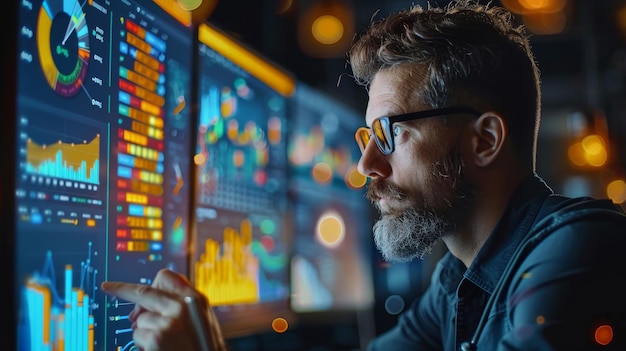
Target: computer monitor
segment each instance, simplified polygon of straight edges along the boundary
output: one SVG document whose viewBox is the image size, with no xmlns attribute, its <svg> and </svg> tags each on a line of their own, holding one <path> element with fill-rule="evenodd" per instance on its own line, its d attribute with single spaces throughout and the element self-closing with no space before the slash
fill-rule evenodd
<svg viewBox="0 0 626 351">
<path fill-rule="evenodd" d="M 289 73 L 207 22 L 198 27 L 197 87 L 198 95 L 198 121 L 195 131 L 195 151 L 194 162 L 196 166 L 193 208 L 194 217 L 191 265 L 190 275 L 196 288 L 207 296 L 216 313 L 226 337 L 231 338 L 271 330 L 284 331 L 285 323 L 293 323 L 289 308 L 289 286 L 290 228 L 287 189 L 288 175 L 287 146 L 288 100 L 294 91 L 294 80 Z"/>
<path fill-rule="evenodd" d="M 62 0 L 19 1 L 17 26 L 11 29 L 18 38 L 15 59 L 16 77 L 14 114 L 3 117 L 13 120 L 15 139 L 10 148 L 16 161 L 8 166 L 14 173 L 14 226 L 13 241 L 15 318 L 4 324 L 15 324 L 18 350 L 132 350 L 133 346 L 131 324 L 126 317 L 133 306 L 127 302 L 107 296 L 98 289 L 102 280 L 117 280 L 149 284 L 159 269 L 167 267 L 187 275 L 191 169 L 191 108 L 187 105 L 190 98 L 195 30 L 152 1 Z"/>
<path fill-rule="evenodd" d="M 367 310 L 374 305 L 374 292 L 372 278 L 372 207 L 364 196 L 366 179 L 356 168 L 361 153 L 354 139 L 354 132 L 363 122 L 363 115 L 327 94 L 303 82 L 298 82 L 292 103 L 290 138 L 288 154 L 291 174 L 289 188 L 294 210 L 294 254 L 291 261 L 292 309 L 300 314 L 316 315 L 313 312 L 333 312 Z"/>
</svg>

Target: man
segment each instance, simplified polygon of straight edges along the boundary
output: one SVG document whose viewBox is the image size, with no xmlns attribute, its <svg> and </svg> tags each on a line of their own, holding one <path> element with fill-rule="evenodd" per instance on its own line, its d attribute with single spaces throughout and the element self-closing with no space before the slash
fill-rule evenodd
<svg viewBox="0 0 626 351">
<path fill-rule="evenodd" d="M 374 226 L 374 240 L 386 260 L 404 261 L 423 257 L 441 239 L 449 250 L 434 270 L 429 289 L 400 317 L 398 325 L 372 341 L 367 350 L 626 350 L 626 304 L 621 288 L 626 280 L 626 214 L 609 201 L 586 198 L 570 199 L 554 194 L 534 171 L 540 106 L 539 73 L 523 29 L 513 25 L 509 14 L 501 9 L 463 1 L 440 8 L 413 8 L 376 22 L 357 40 L 348 54 L 355 80 L 369 90 L 365 127 L 358 130 L 355 137 L 362 151 L 358 170 L 371 179 L 367 195 L 382 215 Z M 184 338 L 194 341 L 182 298 L 188 295 L 204 301 L 192 287 L 170 272 L 162 271 L 151 288 L 121 283 L 104 283 L 104 290 L 139 304 L 130 318 L 135 321 L 135 341 L 146 350 L 157 343 L 162 350 Z M 224 344 L 217 323 L 211 321 L 205 332 L 220 351 Z M 203 317 L 214 320 L 210 310 L 202 309 Z"/>
</svg>

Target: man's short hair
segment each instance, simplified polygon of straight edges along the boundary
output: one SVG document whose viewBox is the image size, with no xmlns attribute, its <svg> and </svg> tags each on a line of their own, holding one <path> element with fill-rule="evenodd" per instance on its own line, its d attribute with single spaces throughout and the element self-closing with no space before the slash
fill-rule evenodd
<svg viewBox="0 0 626 351">
<path fill-rule="evenodd" d="M 394 68 L 409 73 L 415 65 L 423 66 L 428 70 L 426 83 L 417 80 L 412 88 L 423 103 L 435 108 L 461 104 L 472 106 L 480 110 L 498 112 L 505 120 L 517 157 L 523 165 L 534 168 L 541 104 L 539 72 L 524 27 L 514 25 L 512 14 L 500 7 L 479 4 L 469 0 L 460 0 L 443 7 L 427 7 L 415 6 L 405 11 L 392 14 L 385 18 L 371 23 L 370 27 L 357 39 L 348 53 L 348 58 L 355 81 L 367 87 L 380 69 Z"/>
</svg>

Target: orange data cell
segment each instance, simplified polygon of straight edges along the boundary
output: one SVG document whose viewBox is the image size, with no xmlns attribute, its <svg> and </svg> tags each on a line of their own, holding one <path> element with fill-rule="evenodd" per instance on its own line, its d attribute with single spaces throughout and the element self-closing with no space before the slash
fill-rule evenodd
<svg viewBox="0 0 626 351">
<path fill-rule="evenodd" d="M 156 83 L 162 80 L 162 75 L 165 71 L 165 66 L 157 60 L 146 53 L 139 51 L 137 51 L 133 68 L 137 73 L 144 74 L 149 78 L 155 80 Z"/>
<path fill-rule="evenodd" d="M 158 173 L 162 173 L 163 165 L 157 162 L 152 161 L 137 157 L 136 156 L 134 164 L 136 168 L 138 168 L 151 172 Z"/>
<path fill-rule="evenodd" d="M 150 246 L 151 245 L 147 242 L 141 241 L 118 241 L 116 244 L 116 251 L 121 252 L 127 251 L 128 252 L 144 252 L 149 250 Z"/>
<path fill-rule="evenodd" d="M 162 241 L 163 239 L 163 234 L 161 230 L 140 229 L 136 228 L 120 228 L 116 230 L 116 238 L 123 238 L 139 240 L 143 240 Z"/>
<path fill-rule="evenodd" d="M 157 94 L 147 90 L 141 87 L 137 86 L 136 88 L 136 92 L 137 96 L 145 101 L 149 102 L 150 104 L 155 105 L 159 107 L 163 107 L 165 103 L 165 98 Z"/>
<path fill-rule="evenodd" d="M 131 106 L 140 110 L 147 114 L 156 116 L 162 118 L 164 114 L 163 110 L 160 107 L 143 100 L 129 93 L 130 104 Z"/>
<path fill-rule="evenodd" d="M 160 196 L 163 195 L 164 190 L 161 185 L 145 183 L 138 180 L 131 180 L 130 183 L 130 189 L 134 192 L 138 192 L 156 196 Z"/>
<path fill-rule="evenodd" d="M 128 228 L 118 228 L 116 231 L 116 237 L 119 238 L 128 238 L 130 234 L 130 229 Z"/>
<path fill-rule="evenodd" d="M 144 53 L 151 53 L 151 45 L 150 45 L 135 35 L 127 31 L 126 36 L 126 42 L 132 46 L 133 46 L 139 50 Z M 154 69 L 158 68 L 158 64 L 159 64 L 157 60 L 151 57 L 149 57 L 151 61 L 147 60 L 147 64 Z"/>
<path fill-rule="evenodd" d="M 163 175 L 158 173 L 150 172 L 137 169 L 133 169 L 131 172 L 132 176 L 130 178 L 142 180 L 141 181 L 153 184 L 162 184 L 163 182 Z"/>
<path fill-rule="evenodd" d="M 119 129 L 118 130 L 118 137 L 130 143 L 137 144 L 142 145 L 140 146 L 145 146 L 148 144 L 148 140 L 147 136 L 143 135 L 127 130 L 121 128 Z"/>
<path fill-rule="evenodd" d="M 145 194 L 141 194 L 130 192 L 126 192 L 120 191 L 117 195 L 117 201 L 124 203 L 131 203 L 140 204 L 159 207 L 163 205 L 163 201 L 162 197 L 158 196 L 152 196 Z"/>
<path fill-rule="evenodd" d="M 161 117 L 163 116 L 163 109 L 159 106 L 135 96 L 138 94 L 139 88 L 120 78 L 119 83 L 120 89 L 128 93 L 129 94 L 128 98 L 130 105 L 150 115 L 153 115 Z"/>
<path fill-rule="evenodd" d="M 143 123 L 152 127 L 163 129 L 164 125 L 163 119 L 154 115 L 149 114 L 133 107 L 122 104 L 119 105 L 118 112 L 119 114 L 130 118 L 136 121 Z"/>
<path fill-rule="evenodd" d="M 145 217 L 159 218 L 163 216 L 163 211 L 160 207 L 147 206 L 135 204 L 128 204 L 126 213 L 132 216 Z"/>
<path fill-rule="evenodd" d="M 120 78 L 118 84 L 121 89 L 130 93 L 134 95 L 140 99 L 148 102 L 152 105 L 160 107 L 164 105 L 165 101 L 163 97 L 144 88 L 134 84 L 133 83 L 122 78 Z"/>
<path fill-rule="evenodd" d="M 120 189 L 131 189 L 132 183 L 132 181 L 130 180 L 122 179 L 118 179 L 117 182 L 117 188 Z"/>
<path fill-rule="evenodd" d="M 140 229 L 136 228 L 121 228 L 116 231 L 116 237 L 121 238 L 126 238 L 138 240 L 143 240 L 162 241 L 163 237 L 163 234 L 161 230 Z"/>
<path fill-rule="evenodd" d="M 122 90 L 136 96 L 136 85 L 135 85 L 128 81 L 121 78 L 118 81 L 118 87 Z M 134 104 L 132 100 L 131 101 L 132 106 L 139 107 L 141 106 L 141 99 L 138 99 L 140 100 L 134 102 Z"/>
<path fill-rule="evenodd" d="M 163 195 L 163 191 L 164 191 L 162 186 L 157 184 L 149 184 L 135 179 L 129 180 L 131 179 L 117 179 L 117 188 L 120 189 L 130 190 L 131 192 L 135 192 L 140 193 L 157 196 Z"/>
<path fill-rule="evenodd" d="M 151 127 L 144 124 L 133 121 L 131 125 L 131 129 L 136 132 L 142 134 L 146 135 L 154 139 L 161 140 L 163 140 L 164 134 L 163 130 L 158 128 Z"/>
<path fill-rule="evenodd" d="M 151 160 L 159 161 L 163 161 L 163 155 L 160 151 L 138 145 L 133 144 L 122 141 L 118 142 L 118 149 L 120 152 L 124 152 L 131 155 Z"/>
<path fill-rule="evenodd" d="M 140 110 L 149 115 L 153 115 L 155 116 L 162 117 L 164 113 L 162 109 L 158 106 L 132 95 L 130 95 L 129 98 L 131 106 Z M 130 86 L 126 85 L 125 88 L 130 88 Z"/>
<path fill-rule="evenodd" d="M 123 129 L 120 128 L 118 131 L 119 131 L 119 137 L 128 142 L 142 146 L 147 146 L 148 142 L 148 140 L 147 136 Z"/>
<path fill-rule="evenodd" d="M 128 31 L 143 39 L 146 37 L 146 32 L 144 28 L 138 25 L 132 21 L 127 19 L 125 21 L 125 26 Z"/>
<path fill-rule="evenodd" d="M 119 69 L 119 76 L 129 81 L 150 91 L 156 91 L 158 86 L 156 82 L 125 67 L 121 66 Z"/>
<path fill-rule="evenodd" d="M 120 202 L 133 203 L 143 204 L 147 204 L 148 200 L 148 196 L 146 195 L 129 192 L 119 192 L 117 196 L 117 200 Z"/>
<path fill-rule="evenodd" d="M 162 163 L 147 159 L 130 155 L 125 153 L 119 152 L 118 155 L 118 160 L 123 159 L 124 161 L 124 165 L 153 172 L 160 173 L 162 172 L 163 167 Z"/>
<path fill-rule="evenodd" d="M 119 216 L 115 219 L 118 226 L 123 226 L 133 228 L 156 229 L 162 229 L 163 224 L 161 219 L 159 218 L 138 217 L 134 216 Z"/>
<path fill-rule="evenodd" d="M 156 105 L 155 105 L 148 101 L 140 99 L 141 102 L 139 108 L 143 111 L 150 114 L 162 117 L 164 115 L 163 110 L 163 109 Z"/>
<path fill-rule="evenodd" d="M 162 70 L 160 66 L 154 68 L 150 67 L 142 62 L 142 61 L 138 59 L 133 62 L 132 69 L 139 74 L 140 74 L 155 82 L 161 81 L 162 79 L 160 71 Z M 147 59 L 153 60 L 152 58 L 143 53 L 138 53 L 136 57 L 145 57 L 144 61 L 149 60 Z"/>
</svg>

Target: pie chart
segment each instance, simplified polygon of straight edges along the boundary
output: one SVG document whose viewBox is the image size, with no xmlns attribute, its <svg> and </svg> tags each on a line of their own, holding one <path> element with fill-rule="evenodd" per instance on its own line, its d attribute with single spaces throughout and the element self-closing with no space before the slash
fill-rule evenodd
<svg viewBox="0 0 626 351">
<path fill-rule="evenodd" d="M 47 82 L 56 93 L 62 96 L 69 97 L 78 93 L 81 89 L 87 73 L 87 69 L 90 56 L 89 41 L 89 32 L 82 7 L 77 0 L 44 0 L 39 10 L 37 28 L 37 45 L 41 67 Z"/>
</svg>

